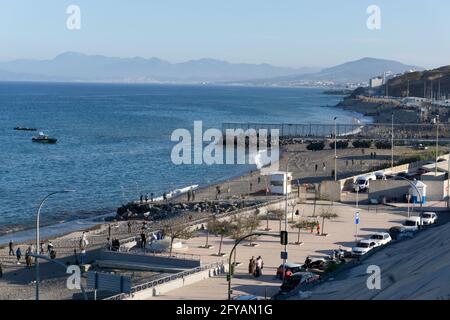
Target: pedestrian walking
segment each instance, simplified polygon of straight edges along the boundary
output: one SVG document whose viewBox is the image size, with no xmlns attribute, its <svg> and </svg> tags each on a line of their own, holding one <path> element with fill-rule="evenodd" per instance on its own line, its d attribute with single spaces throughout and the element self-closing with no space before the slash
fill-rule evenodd
<svg viewBox="0 0 450 320">
<path fill-rule="evenodd" d="M 256 260 L 256 264 L 255 277 L 257 278 L 261 276 L 262 274 L 263 265 L 263 261 L 260 255 Z"/>
<path fill-rule="evenodd" d="M 31 266 L 31 258 L 30 254 L 32 253 L 32 248 L 30 245 L 27 249 L 25 255 L 26 265 L 29 269 Z"/>
<path fill-rule="evenodd" d="M 17 264 L 20 265 L 20 262 L 22 254 L 20 247 L 18 247 L 16 251 Z"/>
<path fill-rule="evenodd" d="M 252 256 L 252 257 L 249 261 L 248 271 L 251 276 L 254 276 L 255 274 L 256 266 L 256 262 L 254 256 Z"/>
<path fill-rule="evenodd" d="M 111 238 L 111 224 L 108 224 L 108 238 Z"/>
<path fill-rule="evenodd" d="M 140 198 L 140 202 L 142 205 L 143 201 L 143 196 L 141 193 Z"/>
<path fill-rule="evenodd" d="M 15 255 L 14 251 L 14 247 L 13 240 L 10 240 L 9 245 L 9 256 L 13 256 Z"/>
<path fill-rule="evenodd" d="M 326 169 L 326 165 L 324 161 L 323 163 L 323 170 L 325 173 Z"/>
<path fill-rule="evenodd" d="M 190 202 L 191 198 L 191 192 L 193 192 L 189 189 L 187 193 L 187 201 Z"/>
<path fill-rule="evenodd" d="M 251 181 L 249 185 L 250 188 L 250 192 L 252 192 L 253 183 Z"/>
<path fill-rule="evenodd" d="M 261 178 L 262 177 L 258 176 L 258 184 L 262 183 L 261 182 Z"/>
<path fill-rule="evenodd" d="M 51 241 L 49 241 L 47 245 L 47 253 L 51 254 L 50 253 L 52 252 L 54 247 Z"/>
<path fill-rule="evenodd" d="M 377 156 L 376 152 L 374 152 L 373 158 L 375 159 Z"/>
<path fill-rule="evenodd" d="M 192 190 L 191 197 L 192 197 L 192 201 L 195 201 L 195 192 L 196 191 Z"/>
<path fill-rule="evenodd" d="M 318 164 L 315 164 L 315 172 L 317 172 L 318 168 Z"/>
<path fill-rule="evenodd" d="M 1 262 L 0 263 L 0 278 L 4 277 L 3 276 L 3 266 Z"/>
<path fill-rule="evenodd" d="M 44 242 L 41 242 L 40 245 L 40 253 L 42 256 L 45 252 L 45 246 Z"/>
<path fill-rule="evenodd" d="M 148 193 L 146 193 L 145 196 L 145 201 L 146 205 L 148 202 L 149 196 L 148 198 Z"/>
<path fill-rule="evenodd" d="M 143 231 L 141 234 L 141 248 L 145 249 L 147 241 L 146 236 L 146 235 Z"/>
<path fill-rule="evenodd" d="M 132 229 L 131 220 L 129 220 L 127 221 L 128 233 L 131 234 L 132 233 Z"/>
<path fill-rule="evenodd" d="M 346 159 L 346 167 L 348 167 L 349 163 L 348 159 L 347 161 Z"/>
<path fill-rule="evenodd" d="M 316 229 L 317 231 L 317 235 L 320 235 L 320 223 L 317 223 Z"/>
<path fill-rule="evenodd" d="M 153 192 L 151 192 L 150 195 L 150 201 L 153 202 L 154 196 Z"/>
</svg>

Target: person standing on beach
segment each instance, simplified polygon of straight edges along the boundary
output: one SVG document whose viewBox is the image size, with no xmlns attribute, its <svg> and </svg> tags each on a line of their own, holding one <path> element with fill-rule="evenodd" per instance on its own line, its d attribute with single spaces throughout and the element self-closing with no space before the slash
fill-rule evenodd
<svg viewBox="0 0 450 320">
<path fill-rule="evenodd" d="M 145 202 L 147 205 L 148 201 L 148 193 L 146 193 L 145 196 Z"/>
<path fill-rule="evenodd" d="M 131 220 L 128 220 L 127 225 L 128 229 L 128 233 L 131 234 L 132 232 Z"/>
<path fill-rule="evenodd" d="M 151 192 L 150 195 L 150 201 L 153 202 L 154 196 L 153 192 Z"/>
<path fill-rule="evenodd" d="M 144 203 L 143 202 L 143 196 L 141 193 L 140 198 L 140 204 Z"/>
<path fill-rule="evenodd" d="M 20 265 L 20 262 L 22 254 L 20 247 L 18 247 L 16 251 L 17 264 Z"/>
<path fill-rule="evenodd" d="M 108 224 L 108 238 L 111 238 L 111 224 Z"/>
<path fill-rule="evenodd" d="M 187 193 L 187 201 L 190 202 L 191 198 L 191 190 L 189 189 Z"/>
<path fill-rule="evenodd" d="M 12 240 L 10 240 L 9 245 L 9 256 L 13 256 L 15 255 L 14 250 L 14 245 Z"/>
<path fill-rule="evenodd" d="M 192 195 L 191 193 L 192 201 L 195 201 L 195 192 L 196 191 L 192 190 Z"/>
</svg>

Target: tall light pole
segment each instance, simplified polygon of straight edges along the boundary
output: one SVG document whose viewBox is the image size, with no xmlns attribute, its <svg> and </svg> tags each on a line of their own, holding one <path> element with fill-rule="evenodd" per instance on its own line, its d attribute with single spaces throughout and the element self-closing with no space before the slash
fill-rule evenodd
<svg viewBox="0 0 450 320">
<path fill-rule="evenodd" d="M 43 205 L 48 198 L 56 194 L 72 192 L 74 192 L 74 190 L 65 190 L 61 191 L 56 191 L 49 194 L 41 200 L 37 210 L 36 223 L 36 247 L 35 251 L 36 255 L 39 255 L 40 241 L 40 212 Z M 39 267 L 39 258 L 36 258 L 36 300 L 39 300 L 39 284 L 40 280 Z"/>
<path fill-rule="evenodd" d="M 394 113 L 392 113 L 391 122 L 391 170 L 393 173 L 394 163 Z"/>
<path fill-rule="evenodd" d="M 334 117 L 334 180 L 337 181 L 337 125 L 336 121 L 337 117 Z"/>
<path fill-rule="evenodd" d="M 359 214 L 359 190 L 360 188 L 358 182 L 356 182 L 356 184 L 354 188 L 356 192 L 356 204 L 357 214 Z M 355 220 L 355 243 L 357 243 L 358 235 L 358 225 Z"/>
<path fill-rule="evenodd" d="M 437 176 L 437 169 L 438 157 L 439 139 L 439 115 L 437 115 L 435 119 L 436 125 L 436 142 L 435 159 L 435 176 Z"/>
</svg>

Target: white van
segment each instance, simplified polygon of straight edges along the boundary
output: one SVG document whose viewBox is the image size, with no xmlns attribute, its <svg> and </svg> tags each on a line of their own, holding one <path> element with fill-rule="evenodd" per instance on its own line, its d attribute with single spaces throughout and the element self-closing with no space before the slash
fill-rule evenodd
<svg viewBox="0 0 450 320">
<path fill-rule="evenodd" d="M 354 187 L 355 192 L 356 190 L 357 185 L 359 188 L 359 192 L 363 192 L 367 190 L 369 187 L 369 185 L 370 181 L 374 181 L 378 179 L 377 178 L 374 173 L 370 175 L 367 175 L 358 177 L 355 182 Z"/>
</svg>

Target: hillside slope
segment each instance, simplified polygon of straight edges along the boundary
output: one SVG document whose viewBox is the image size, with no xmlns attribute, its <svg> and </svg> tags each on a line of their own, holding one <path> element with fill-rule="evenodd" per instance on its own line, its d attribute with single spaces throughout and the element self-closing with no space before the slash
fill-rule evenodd
<svg viewBox="0 0 450 320">
<path fill-rule="evenodd" d="M 328 300 L 345 299 L 379 299 L 383 300 L 404 299 L 450 299 L 450 222 L 441 226 L 429 229 L 419 233 L 412 239 L 396 243 L 379 251 L 355 267 L 341 273 L 334 280 L 328 281 L 312 289 L 310 299 L 324 299 Z M 366 271 L 369 265 L 378 265 L 381 269 L 381 290 L 368 290 L 366 283 L 369 275 Z"/>
</svg>

